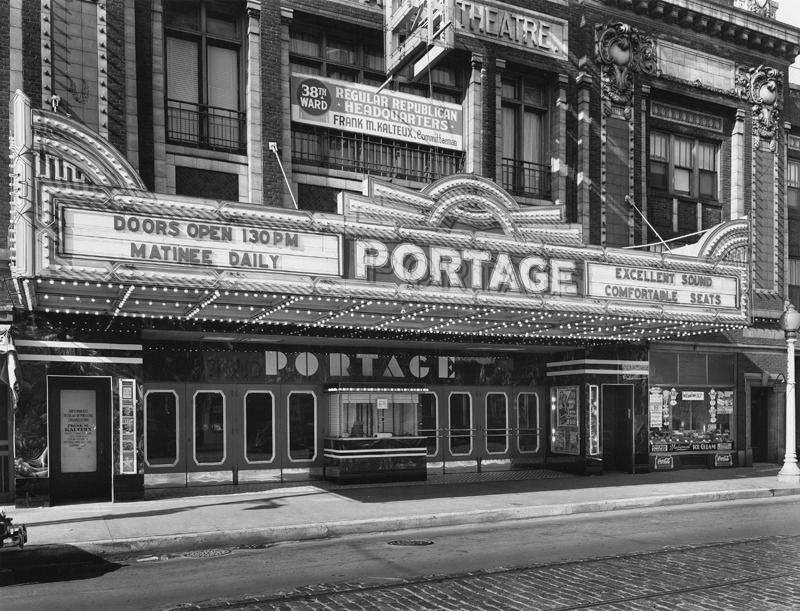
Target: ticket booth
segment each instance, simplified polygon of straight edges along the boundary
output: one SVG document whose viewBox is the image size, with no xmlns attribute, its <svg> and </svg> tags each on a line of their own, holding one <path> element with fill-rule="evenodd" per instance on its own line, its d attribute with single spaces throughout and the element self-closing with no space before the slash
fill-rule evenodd
<svg viewBox="0 0 800 611">
<path fill-rule="evenodd" d="M 328 435 L 324 441 L 324 475 L 326 479 L 345 482 L 372 481 L 426 480 L 426 437 L 419 435 L 420 410 L 419 405 L 421 391 L 398 388 L 349 388 L 333 387 L 327 389 L 328 401 Z"/>
</svg>

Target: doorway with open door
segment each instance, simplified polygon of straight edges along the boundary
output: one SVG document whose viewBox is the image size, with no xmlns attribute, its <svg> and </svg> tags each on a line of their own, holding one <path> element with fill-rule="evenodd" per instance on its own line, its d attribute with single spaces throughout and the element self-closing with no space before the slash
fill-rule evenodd
<svg viewBox="0 0 800 611">
<path fill-rule="evenodd" d="M 108 377 L 78 376 L 47 376 L 48 402 L 48 421 L 50 474 L 50 504 L 55 505 L 70 503 L 111 501 L 112 497 L 112 379 Z"/>
<path fill-rule="evenodd" d="M 769 433 L 769 418 L 771 390 L 767 387 L 759 387 L 753 386 L 750 390 L 750 427 L 750 441 L 752 452 L 752 459 L 753 463 L 775 462 L 776 456 L 770 456 Z"/>
</svg>

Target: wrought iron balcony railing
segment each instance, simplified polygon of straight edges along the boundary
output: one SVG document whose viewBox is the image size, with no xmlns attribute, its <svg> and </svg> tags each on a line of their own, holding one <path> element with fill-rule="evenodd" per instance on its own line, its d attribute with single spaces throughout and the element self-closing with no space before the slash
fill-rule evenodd
<svg viewBox="0 0 800 611">
<path fill-rule="evenodd" d="M 503 158 L 501 166 L 501 178 L 503 188 L 513 195 L 543 199 L 551 199 L 551 185 L 550 176 L 551 170 L 549 166 L 530 162 L 507 158 Z"/>
<path fill-rule="evenodd" d="M 246 149 L 244 137 L 246 133 L 245 112 L 168 99 L 167 104 L 167 142 L 206 149 L 243 153 Z"/>
<path fill-rule="evenodd" d="M 402 142 L 323 129 L 304 129 L 295 128 L 292 132 L 292 152 L 293 162 L 326 168 L 422 182 L 427 182 L 462 171 L 464 156 L 462 152 L 439 149 Z"/>
</svg>

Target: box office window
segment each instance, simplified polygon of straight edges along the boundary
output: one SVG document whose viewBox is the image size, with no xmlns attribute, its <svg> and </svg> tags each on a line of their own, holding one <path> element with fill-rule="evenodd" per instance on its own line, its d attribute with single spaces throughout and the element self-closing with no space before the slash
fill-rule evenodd
<svg viewBox="0 0 800 611">
<path fill-rule="evenodd" d="M 153 391 L 146 394 L 144 407 L 145 431 L 145 460 L 148 466 L 174 466 L 178 461 L 177 441 L 178 431 L 178 396 L 172 391 Z"/>
</svg>

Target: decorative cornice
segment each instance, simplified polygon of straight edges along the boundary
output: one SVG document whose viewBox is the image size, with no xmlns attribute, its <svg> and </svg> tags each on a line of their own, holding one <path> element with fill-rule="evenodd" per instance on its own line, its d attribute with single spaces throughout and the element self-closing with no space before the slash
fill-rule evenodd
<svg viewBox="0 0 800 611">
<path fill-rule="evenodd" d="M 797 36 L 797 29 L 768 17 L 757 11 L 751 11 L 746 7 L 731 10 L 710 2 L 702 3 L 684 0 L 596 0 L 603 5 L 648 16 L 652 19 L 664 21 L 709 37 L 716 38 L 768 54 L 793 63 L 800 50 L 800 43 Z M 742 0 L 758 4 L 759 0 Z"/>
</svg>

